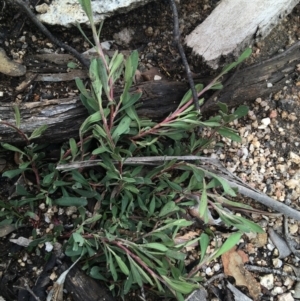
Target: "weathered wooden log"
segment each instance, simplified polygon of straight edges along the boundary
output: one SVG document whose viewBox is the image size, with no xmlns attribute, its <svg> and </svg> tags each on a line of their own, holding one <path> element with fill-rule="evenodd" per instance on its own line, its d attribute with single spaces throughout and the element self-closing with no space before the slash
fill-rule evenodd
<svg viewBox="0 0 300 301">
<path fill-rule="evenodd" d="M 116 300 L 112 295 L 104 284 L 88 276 L 75 265 L 69 272 L 67 276 L 64 284 L 64 288 L 66 288 L 68 292 L 72 293 L 72 300 L 77 301 L 112 301 Z M 68 269 L 68 265 L 64 263 L 60 268 L 60 273 Z"/>
<path fill-rule="evenodd" d="M 194 53 L 201 56 L 206 63 L 211 67 L 215 69 L 218 67 L 220 58 L 232 54 L 237 55 L 241 53 L 245 47 L 265 38 L 277 24 L 281 22 L 292 10 L 299 2 L 299 0 L 255 0 L 251 1 L 245 0 L 221 0 L 210 15 L 185 38 L 186 45 L 191 47 Z"/>
<path fill-rule="evenodd" d="M 22 119 L 20 129 L 29 136 L 37 128 L 45 123 L 48 127 L 41 138 L 37 138 L 39 142 L 61 142 L 72 137 L 78 137 L 78 129 L 87 116 L 89 115 L 78 97 L 73 98 L 45 100 L 46 101 L 23 103 L 19 105 L 20 112 Z M 133 88 L 133 92 L 137 88 L 143 91 L 143 95 L 140 101 L 138 111 L 139 115 L 158 119 L 175 109 L 177 105 L 188 88 L 187 84 L 174 82 L 162 81 L 160 82 L 155 81 L 151 82 L 144 82 Z M 11 124 L 15 125 L 15 119 L 14 115 L 13 104 L 7 103 L 0 103 L 0 142 L 5 142 L 17 144 L 25 141 L 14 129 L 6 125 Z"/>
<path fill-rule="evenodd" d="M 285 51 L 278 55 L 262 62 L 237 71 L 224 85 L 217 98 L 207 102 L 203 105 L 202 110 L 205 111 L 216 109 L 216 104 L 218 101 L 226 103 L 230 106 L 234 106 L 246 102 L 254 100 L 258 97 L 265 97 L 275 93 L 282 89 L 286 85 L 286 81 L 292 77 L 295 73 L 299 72 L 299 68 L 297 66 L 300 62 L 300 43 L 299 41 Z"/>
<path fill-rule="evenodd" d="M 223 89 L 216 98 L 210 99 L 202 106 L 202 112 L 206 113 L 217 108 L 216 107 L 217 100 L 223 102 L 230 106 L 234 106 L 246 102 L 252 101 L 258 97 L 268 96 L 272 93 L 276 93 L 286 85 L 286 80 L 292 76 L 296 71 L 297 66 L 300 62 L 300 42 L 298 42 L 284 52 L 270 59 L 246 68 L 237 71 L 225 84 Z M 22 119 L 21 128 L 28 136 L 35 129 L 41 125 L 46 124 L 48 127 L 42 138 L 39 139 L 40 142 L 61 142 L 71 137 L 77 137 L 79 128 L 81 124 L 88 115 L 79 98 L 75 98 L 48 100 L 37 102 L 23 103 L 19 105 Z M 138 115 L 154 119 L 159 119 L 171 112 L 175 109 L 188 88 L 187 84 L 182 82 L 164 81 L 154 81 L 144 82 L 133 87 L 131 91 L 140 90 L 144 93 L 139 103 Z M 12 103 L 0 103 L 0 142 L 21 143 L 23 140 L 17 132 L 3 123 L 15 124 L 13 107 Z"/>
</svg>

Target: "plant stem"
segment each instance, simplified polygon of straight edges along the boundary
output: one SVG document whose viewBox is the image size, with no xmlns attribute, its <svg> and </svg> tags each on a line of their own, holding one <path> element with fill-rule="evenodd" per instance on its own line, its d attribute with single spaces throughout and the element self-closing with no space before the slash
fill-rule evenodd
<svg viewBox="0 0 300 301">
<path fill-rule="evenodd" d="M 2 124 L 12 128 L 24 139 L 27 145 L 31 144 L 30 143 L 30 141 L 24 132 L 22 131 L 17 127 L 11 124 L 4 121 L 0 121 L 0 124 Z"/>
<path fill-rule="evenodd" d="M 116 245 L 121 249 L 128 255 L 131 257 L 141 266 L 154 278 L 156 278 L 160 280 L 161 282 L 165 283 L 164 279 L 162 278 L 158 275 L 145 264 L 138 256 L 133 253 L 127 248 L 120 243 L 116 241 L 111 242 Z"/>
</svg>

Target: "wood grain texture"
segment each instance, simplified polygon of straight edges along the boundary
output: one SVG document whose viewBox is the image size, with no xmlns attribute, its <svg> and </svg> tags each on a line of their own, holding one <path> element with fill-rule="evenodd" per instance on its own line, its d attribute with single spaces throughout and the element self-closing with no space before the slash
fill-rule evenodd
<svg viewBox="0 0 300 301">
<path fill-rule="evenodd" d="M 230 107 L 253 101 L 258 97 L 269 97 L 270 94 L 275 93 L 282 89 L 286 84 L 287 80 L 297 73 L 297 65 L 300 64 L 300 42 L 298 42 L 284 52 L 272 58 L 244 69 L 236 71 L 232 80 L 225 81 L 224 87 L 216 97 L 211 98 L 205 102 L 201 109 L 206 115 L 210 112 L 217 109 L 217 101 L 225 103 Z M 21 129 L 29 136 L 34 130 L 41 125 L 47 124 L 48 128 L 42 137 L 37 140 L 40 142 L 61 142 L 73 137 L 78 137 L 78 129 L 88 115 L 86 110 L 81 103 L 78 97 L 64 99 L 46 100 L 38 102 L 23 103 L 19 105 L 22 119 Z M 132 87 L 131 92 L 133 93 L 138 90 L 143 92 L 142 96 L 139 102 L 137 111 L 139 115 L 147 118 L 159 120 L 171 112 L 175 110 L 188 88 L 187 84 L 183 82 L 178 82 L 163 80 L 144 82 Z M 0 123 L 0 141 L 17 144 L 24 142 L 20 136 L 12 129 Z M 0 119 L 11 124 L 15 124 L 13 107 L 14 103 L 10 103 L 0 102 Z M 272 88 L 266 85 L 271 82 Z M 115 94 L 120 96 L 121 90 Z"/>
<path fill-rule="evenodd" d="M 268 35 L 275 26 L 283 20 L 284 16 L 288 15 L 300 0 L 254 0 L 250 1 L 246 0 L 222 0 L 208 17 L 190 34 L 185 38 L 186 45 L 192 48 L 193 52 L 203 57 L 203 58 L 211 68 L 217 68 L 219 59 L 223 56 L 231 54 L 238 55 L 248 46 L 253 44 L 253 42 L 262 39 Z"/>
</svg>

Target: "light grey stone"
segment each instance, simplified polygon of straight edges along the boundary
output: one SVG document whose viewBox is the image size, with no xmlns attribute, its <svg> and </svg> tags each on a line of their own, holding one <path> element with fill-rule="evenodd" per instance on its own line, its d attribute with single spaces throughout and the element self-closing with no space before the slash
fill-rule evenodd
<svg viewBox="0 0 300 301">
<path fill-rule="evenodd" d="M 49 6 L 46 12 L 38 15 L 39 20 L 44 23 L 51 25 L 61 25 L 66 27 L 70 27 L 78 22 L 79 23 L 88 23 L 88 19 L 81 7 L 78 0 L 54 0 Z M 106 18 L 116 13 L 125 13 L 139 6 L 146 4 L 154 0 L 93 0 L 92 3 L 92 7 L 95 24 L 102 21 Z"/>
</svg>

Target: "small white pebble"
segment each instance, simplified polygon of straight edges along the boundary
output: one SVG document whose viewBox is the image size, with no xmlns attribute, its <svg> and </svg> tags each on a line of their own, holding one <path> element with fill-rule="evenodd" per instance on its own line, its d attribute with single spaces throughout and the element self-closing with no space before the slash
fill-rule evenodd
<svg viewBox="0 0 300 301">
<path fill-rule="evenodd" d="M 274 268 L 281 268 L 283 264 L 283 263 L 279 258 L 275 258 L 272 260 Z"/>
<path fill-rule="evenodd" d="M 278 297 L 277 301 L 294 301 L 294 297 L 293 297 L 291 292 L 282 294 L 279 296 Z"/>
<path fill-rule="evenodd" d="M 53 250 L 53 246 L 51 242 L 45 242 L 45 249 L 47 252 L 51 252 Z"/>
<path fill-rule="evenodd" d="M 289 289 L 293 286 L 294 282 L 290 277 L 287 277 L 284 283 L 284 287 L 285 286 Z"/>
<path fill-rule="evenodd" d="M 258 129 L 265 129 L 271 122 L 270 118 L 268 116 L 267 118 L 263 118 L 261 121 L 262 124 L 259 126 L 258 125 Z"/>
<path fill-rule="evenodd" d="M 275 296 L 276 295 L 284 293 L 283 292 L 283 288 L 281 287 L 275 287 L 271 292 L 271 294 Z"/>
<path fill-rule="evenodd" d="M 41 203 L 39 206 L 40 211 L 41 210 L 44 210 L 45 208 L 45 203 Z"/>
<path fill-rule="evenodd" d="M 273 84 L 269 82 L 268 84 L 267 82 L 267 88 L 269 88 L 273 87 Z"/>
<path fill-rule="evenodd" d="M 267 243 L 267 249 L 271 251 L 273 251 L 275 247 L 275 246 L 269 243 L 268 245 Z"/>
<path fill-rule="evenodd" d="M 216 272 L 220 270 L 220 268 L 221 268 L 219 263 L 218 263 L 214 265 L 214 271 Z"/>
<path fill-rule="evenodd" d="M 271 290 L 274 286 L 274 275 L 272 274 L 268 274 L 266 275 L 265 275 L 261 277 L 260 284 L 269 290 Z"/>
</svg>

